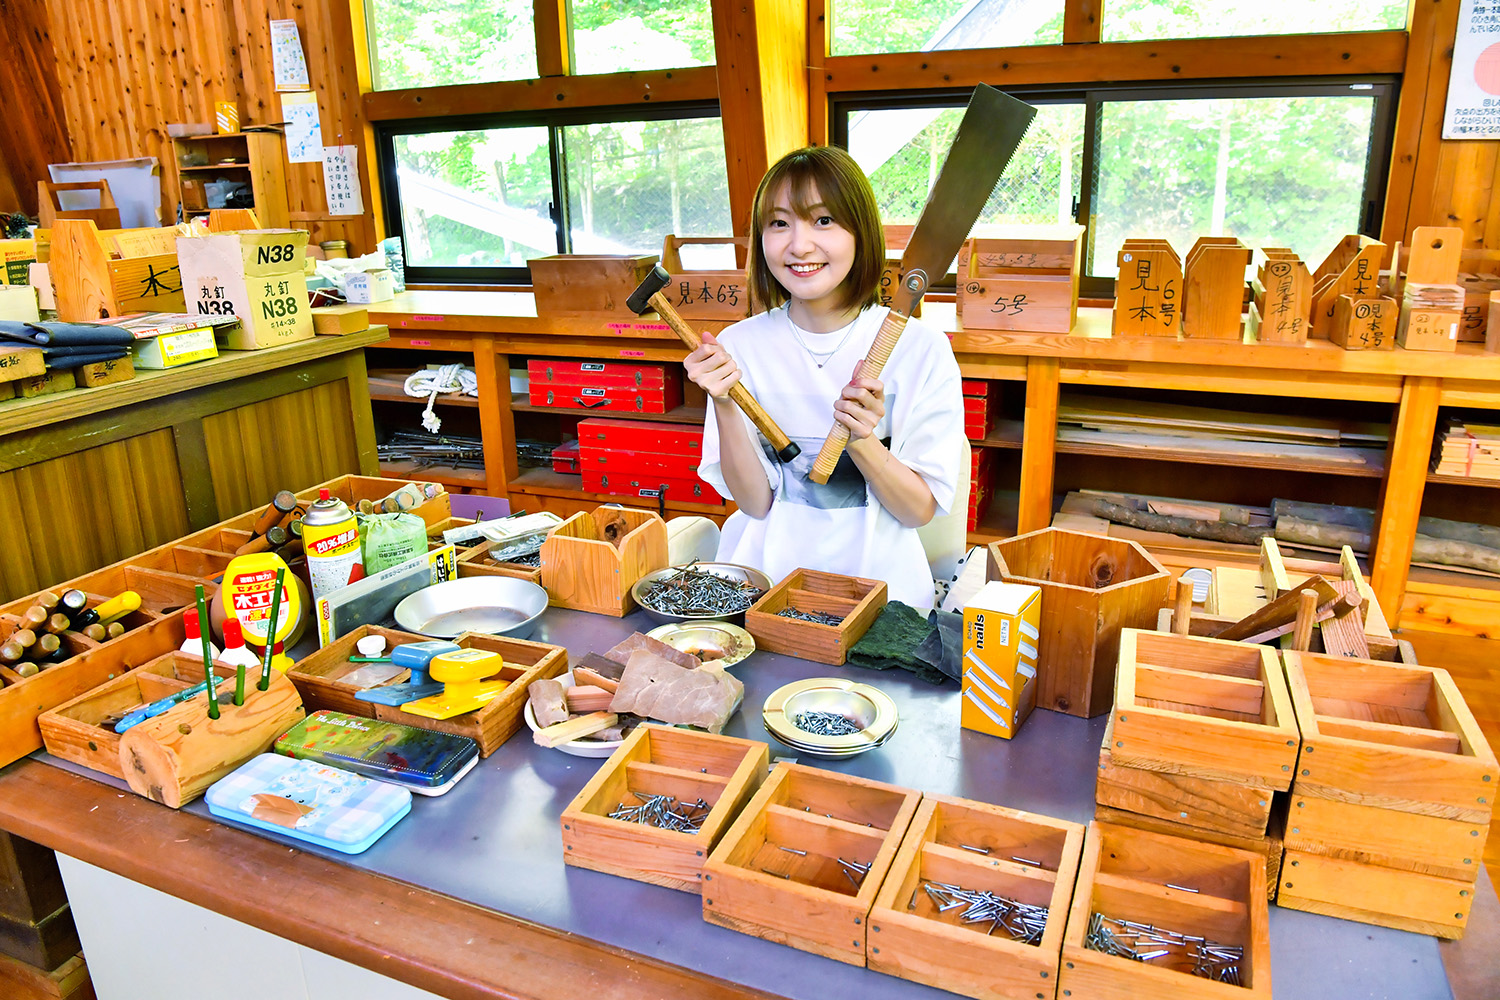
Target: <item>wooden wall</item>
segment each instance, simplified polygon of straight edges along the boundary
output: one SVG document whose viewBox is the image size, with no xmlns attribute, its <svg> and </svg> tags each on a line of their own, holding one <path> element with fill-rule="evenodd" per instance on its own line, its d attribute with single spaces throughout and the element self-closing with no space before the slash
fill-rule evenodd
<svg viewBox="0 0 1500 1000">
<path fill-rule="evenodd" d="M 269 43 L 269 19 L 292 18 L 298 23 L 320 109 L 325 144 L 362 144 L 364 134 L 349 0 L 112 0 L 0 0 L 0 51 L 11 53 L 23 46 L 35 65 L 56 67 L 39 75 L 52 83 L 61 110 L 54 120 L 65 124 L 61 152 L 54 137 L 49 156 L 17 161 L 0 138 L 0 155 L 17 189 L 34 188 L 48 161 L 94 161 L 154 155 L 162 163 L 165 213 L 175 218 L 175 164 L 166 128 L 168 123 L 213 121 L 215 99 L 238 100 L 243 120 L 253 124 L 280 122 L 280 102 L 274 88 Z M 320 164 L 288 164 L 289 201 L 294 225 L 310 227 L 314 240 L 347 238 L 359 252 L 369 252 L 377 238 L 370 203 L 374 189 L 363 155 L 360 165 L 367 210 L 364 216 L 329 220 Z M 46 123 L 21 121 L 23 132 L 46 133 Z M 9 7 L 24 15 L 10 26 Z M 0 61 L 0 86 L 5 83 L 6 59 Z M 7 100 L 7 125 L 12 110 L 22 103 Z M 26 147 L 30 136 L 15 136 L 16 145 Z"/>
</svg>

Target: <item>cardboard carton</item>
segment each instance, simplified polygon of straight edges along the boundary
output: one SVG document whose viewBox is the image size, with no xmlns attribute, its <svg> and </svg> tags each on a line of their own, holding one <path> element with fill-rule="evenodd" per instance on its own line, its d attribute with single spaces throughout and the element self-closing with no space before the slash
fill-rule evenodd
<svg viewBox="0 0 1500 1000">
<path fill-rule="evenodd" d="M 315 335 L 303 271 L 308 233 L 296 230 L 255 230 L 179 238 L 177 246 L 188 312 L 206 316 L 236 315 L 241 321 L 240 328 L 220 333 L 220 347 L 237 350 L 255 350 L 309 340 Z"/>
<path fill-rule="evenodd" d="M 1036 661 L 1039 635 L 1041 594 L 1039 587 L 991 581 L 978 591 L 964 608 L 964 630 L 961 690 L 961 727 L 1005 738 L 1014 737 L 1036 703 Z"/>
</svg>

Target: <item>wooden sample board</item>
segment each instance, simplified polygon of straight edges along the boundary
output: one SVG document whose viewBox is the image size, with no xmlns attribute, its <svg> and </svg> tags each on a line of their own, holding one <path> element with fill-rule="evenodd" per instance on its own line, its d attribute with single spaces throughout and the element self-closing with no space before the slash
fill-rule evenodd
<svg viewBox="0 0 1500 1000">
<path fill-rule="evenodd" d="M 1200 237 L 1187 257 L 1185 265 L 1185 290 L 1182 327 L 1183 337 L 1195 339 L 1241 339 L 1245 284 L 1245 270 L 1251 259 L 1251 251 L 1235 237 Z"/>
<path fill-rule="evenodd" d="M 1167 240 L 1127 239 L 1117 255 L 1118 273 L 1111 329 L 1113 337 L 1137 336 L 1176 337 L 1181 327 L 1183 292 L 1183 271 L 1180 257 Z"/>
</svg>

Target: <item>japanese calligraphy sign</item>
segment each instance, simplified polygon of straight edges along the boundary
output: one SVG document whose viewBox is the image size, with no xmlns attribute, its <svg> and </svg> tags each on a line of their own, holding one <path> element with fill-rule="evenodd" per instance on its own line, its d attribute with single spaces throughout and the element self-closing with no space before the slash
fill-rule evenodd
<svg viewBox="0 0 1500 1000">
<path fill-rule="evenodd" d="M 1336 302 L 1330 340 L 1347 350 L 1393 350 L 1396 345 L 1396 332 L 1400 306 L 1394 299 L 1383 297 L 1359 299 L 1343 294 Z"/>
<path fill-rule="evenodd" d="M 685 246 L 747 246 L 747 239 L 731 237 L 681 237 L 667 235 L 662 256 L 662 265 L 672 276 L 672 282 L 661 291 L 684 320 L 738 320 L 750 315 L 747 278 L 743 268 L 707 270 L 688 269 L 683 263 L 680 250 Z"/>
<path fill-rule="evenodd" d="M 1176 252 L 1166 240 L 1127 239 L 1117 255 L 1118 271 L 1112 329 L 1112 336 L 1159 336 L 1176 338 L 1180 326 L 1182 283 L 1182 265 Z"/>
</svg>

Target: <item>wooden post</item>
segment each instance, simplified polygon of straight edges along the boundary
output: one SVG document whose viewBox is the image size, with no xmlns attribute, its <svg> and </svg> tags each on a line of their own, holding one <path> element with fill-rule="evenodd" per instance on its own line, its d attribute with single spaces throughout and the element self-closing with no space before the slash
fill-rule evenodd
<svg viewBox="0 0 1500 1000">
<path fill-rule="evenodd" d="M 1193 604 L 1193 586 L 1191 581 L 1186 581 L 1179 577 L 1176 584 L 1177 590 L 1174 608 L 1172 626 L 1173 633 L 1185 636 L 1190 634 L 1191 619 Z"/>
<path fill-rule="evenodd" d="M 1294 651 L 1305 652 L 1309 650 L 1313 628 L 1316 621 L 1318 606 L 1318 594 L 1315 590 L 1306 589 L 1299 592 L 1299 598 L 1292 644 Z"/>
<path fill-rule="evenodd" d="M 1388 453 L 1387 472 L 1382 488 L 1371 563 L 1371 583 L 1380 607 L 1386 610 L 1398 627 L 1426 480 L 1441 391 L 1441 380 L 1427 377 L 1408 377 L 1403 386 Z"/>
<path fill-rule="evenodd" d="M 1057 421 L 1060 385 L 1060 361 L 1055 358 L 1032 357 L 1028 359 L 1026 397 L 1023 427 L 1017 534 L 1023 534 L 1049 527 L 1052 515 Z"/>
</svg>

